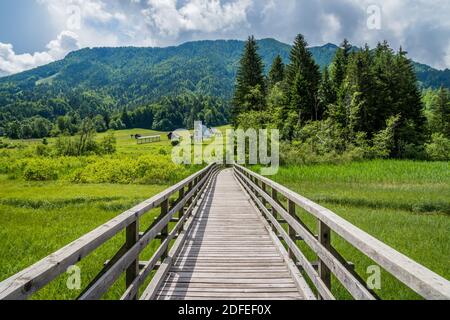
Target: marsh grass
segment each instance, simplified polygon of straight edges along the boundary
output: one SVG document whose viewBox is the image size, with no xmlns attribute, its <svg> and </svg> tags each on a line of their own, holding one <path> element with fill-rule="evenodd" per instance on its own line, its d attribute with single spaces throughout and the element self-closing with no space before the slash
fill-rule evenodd
<svg viewBox="0 0 450 320">
<path fill-rule="evenodd" d="M 111 156 L 65 157 L 43 157 L 36 155 L 35 149 L 42 141 L 15 141 L 19 148 L 0 151 L 0 281 L 13 275 L 98 227 L 137 204 L 155 195 L 199 169 L 199 167 L 186 167 L 176 173 L 177 168 L 170 162 L 171 147 L 165 133 L 137 129 L 116 132 L 117 146 L 117 153 Z M 76 265 L 81 268 L 82 288 L 88 285 L 103 267 L 104 263 L 113 257 L 125 241 L 125 234 L 121 232 Z M 68 289 L 66 283 L 69 275 L 64 273 L 37 293 L 31 299 L 50 299 L 60 300 L 77 298 L 81 291 Z M 33 162 L 33 174 L 40 174 L 43 162 L 57 172 L 57 176 L 47 181 L 27 181 L 23 173 L 29 161 Z M 154 144 L 139 145 L 130 135 L 138 133 L 144 135 L 162 134 L 162 141 Z M 105 295 L 103 299 L 118 299 L 125 290 L 123 275 Z M 82 183 L 74 183 L 74 173 L 87 168 L 97 174 L 99 179 L 91 179 Z M 145 231 L 159 214 L 159 210 L 153 210 L 140 218 L 140 231 Z M 135 176 L 136 159 L 143 159 L 146 175 L 144 180 L 128 179 Z M 116 174 L 118 183 L 95 183 L 99 180 L 104 180 L 106 164 Z M 149 259 L 153 254 L 159 245 L 160 240 L 154 240 L 144 251 L 141 256 L 142 260 Z M 55 143 L 55 139 L 48 139 L 50 146 Z M 99 134 L 96 139 L 102 139 L 104 134 Z M 125 175 L 131 169 L 132 175 Z"/>
<path fill-rule="evenodd" d="M 353 224 L 444 277 L 450 280 L 450 210 L 450 172 L 448 163 L 438 162 L 433 163 L 404 161 L 373 161 L 336 165 L 325 165 L 290 167 L 282 167 L 277 175 L 271 178 L 302 195 L 330 209 Z M 355 264 L 357 273 L 364 279 L 368 279 L 367 267 L 376 264 L 334 233 L 333 244 L 344 257 Z M 376 292 L 382 299 L 416 299 L 421 298 L 393 277 L 383 270 L 382 275 L 382 289 Z M 297 213 L 313 232 L 317 233 L 317 220 L 303 210 L 298 209 Z M 348 292 L 333 278 L 333 291 L 339 299 L 350 299 Z M 317 256 L 301 242 L 297 243 L 311 261 L 317 261 Z"/>
<path fill-rule="evenodd" d="M 121 184 L 96 183 L 91 181 L 73 183 L 73 171 L 91 165 L 97 161 L 109 161 L 152 156 L 159 157 L 170 157 L 171 147 L 165 133 L 137 129 L 116 132 L 117 154 L 109 157 L 93 158 L 58 158 L 58 177 L 55 181 L 27 182 L 22 175 L 24 160 L 36 157 L 34 150 L 39 141 L 14 142 L 19 148 L 0 151 L 0 281 L 4 280 L 96 228 L 126 210 L 167 188 L 175 178 L 157 180 L 158 184 L 152 184 L 152 177 L 138 185 L 136 180 Z M 374 161 L 347 164 L 283 167 L 273 179 L 293 190 L 329 208 L 355 225 L 446 278 L 450 279 L 450 220 L 449 216 L 450 182 L 449 164 L 444 162 Z M 87 285 L 124 243 L 124 234 L 120 233 L 79 263 L 83 287 Z M 81 292 L 68 290 L 66 284 L 68 274 L 62 274 L 59 278 L 34 295 L 32 299 L 75 299 Z M 375 264 L 337 236 L 333 234 L 333 245 L 350 261 L 354 263 L 359 274 L 364 278 L 369 265 Z M 386 299 L 417 299 L 417 295 L 384 272 L 382 278 L 382 290 L 377 294 Z M 163 140 L 157 144 L 139 145 L 130 137 L 134 134 L 150 135 L 161 134 Z M 124 291 L 124 280 L 122 276 L 105 295 L 104 299 L 118 299 Z M 317 232 L 317 221 L 299 208 L 298 213 L 312 231 Z M 159 213 L 154 209 L 143 217 L 140 225 L 141 231 L 145 230 Z M 346 290 L 333 278 L 333 290 L 337 297 L 343 299 L 350 298 Z M 154 240 L 141 256 L 141 260 L 148 260 L 160 243 Z M 317 260 L 316 255 L 300 241 L 299 245 L 311 261 Z M 186 167 L 182 177 L 197 171 L 198 167 Z M 50 145 L 55 142 L 49 139 Z"/>
<path fill-rule="evenodd" d="M 167 188 L 167 185 L 111 185 L 107 184 L 97 185 L 77 185 L 61 182 L 29 183 L 0 179 L 0 223 L 1 227 L 0 232 L 0 280 L 4 280 L 96 228 L 124 211 Z M 104 262 L 110 259 L 124 243 L 124 234 L 121 233 L 109 241 L 85 259 L 79 263 L 81 271 L 83 285 L 87 285 L 103 267 Z M 68 275 L 64 274 L 32 297 L 36 299 L 75 299 L 80 292 L 68 290 L 66 284 Z M 107 299 L 118 298 L 125 288 L 121 278 L 105 297 Z M 156 209 L 142 217 L 142 231 L 149 226 L 158 213 Z M 157 244 L 153 243 L 147 250 L 146 255 L 151 255 Z"/>
</svg>

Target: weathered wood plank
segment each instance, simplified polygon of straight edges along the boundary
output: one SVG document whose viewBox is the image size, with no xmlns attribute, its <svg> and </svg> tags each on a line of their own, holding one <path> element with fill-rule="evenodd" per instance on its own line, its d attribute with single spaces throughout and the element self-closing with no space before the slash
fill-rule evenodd
<svg viewBox="0 0 450 320">
<path fill-rule="evenodd" d="M 296 289 L 297 287 L 292 283 L 266 283 L 262 284 L 254 283 L 249 283 L 245 284 L 241 283 L 224 283 L 220 284 L 214 283 L 185 283 L 166 281 L 160 290 L 178 288 L 183 289 L 187 289 L 189 288 L 202 290 L 207 289 L 213 289 L 215 288 L 241 290 L 252 289 L 269 288 L 267 289 L 276 288 L 286 288 Z"/>
<path fill-rule="evenodd" d="M 234 178 L 231 170 L 221 173 L 214 190 L 194 220 L 195 226 L 189 235 L 184 246 L 158 289 L 155 299 L 178 298 L 189 298 L 192 293 L 203 293 L 197 298 L 214 298 L 218 297 L 232 299 L 240 296 L 259 298 L 254 293 L 264 294 L 265 289 L 268 297 L 277 297 L 277 292 L 287 293 L 286 298 L 304 299 L 304 295 L 295 284 L 294 279 L 287 266 L 284 257 L 274 243 L 260 215 L 251 204 L 247 196 Z M 191 292 L 190 288 L 198 288 Z"/>
<path fill-rule="evenodd" d="M 282 216 L 306 242 L 310 248 L 312 248 L 319 257 L 333 272 L 343 285 L 352 295 L 355 299 L 363 299 L 374 300 L 374 298 L 364 285 L 361 284 L 328 250 L 314 237 L 294 218 L 274 200 L 268 195 L 263 195 L 271 206 L 274 207 L 278 214 Z M 262 190 L 258 189 L 243 173 L 236 171 L 238 175 L 246 184 L 251 185 L 262 195 Z M 274 226 L 279 225 L 275 219 Z M 288 235 L 285 240 L 288 240 Z"/>
<path fill-rule="evenodd" d="M 0 300 L 5 299 L 25 299 L 63 273 L 71 266 L 77 263 L 107 241 L 116 235 L 121 231 L 139 219 L 142 215 L 156 207 L 170 197 L 197 177 L 210 171 L 215 165 L 211 165 L 170 188 L 127 211 L 77 240 L 26 269 L 0 283 Z"/>
<path fill-rule="evenodd" d="M 271 188 L 275 189 L 285 197 L 314 216 L 319 220 L 329 227 L 337 234 L 374 261 L 395 277 L 426 299 L 450 299 L 450 282 L 437 274 L 421 265 L 353 225 L 333 212 L 292 191 L 281 185 L 257 174 L 239 165 L 235 165 L 236 172 L 240 173 L 244 173 L 256 178 Z"/>
<path fill-rule="evenodd" d="M 208 177 L 206 175 L 189 193 L 186 198 L 181 201 L 162 218 L 153 228 L 137 241 L 137 243 L 112 266 L 91 288 L 80 297 L 81 300 L 92 300 L 101 298 L 102 296 L 119 277 L 139 255 L 145 248 L 167 225 L 174 216 L 180 209 L 182 207 L 186 204 L 187 200 L 193 196 L 197 189 L 201 187 Z"/>
<path fill-rule="evenodd" d="M 189 208 L 185 211 L 183 211 L 183 215 L 180 215 L 179 221 L 170 234 L 158 249 L 150 260 L 141 271 L 138 276 L 133 282 L 132 284 L 128 286 L 124 294 L 122 295 L 121 300 L 128 300 L 132 299 L 136 295 L 137 295 L 140 287 L 166 251 L 169 247 L 170 243 L 175 237 L 176 234 L 182 229 L 186 227 L 186 230 L 189 230 L 193 220 L 190 214 L 194 211 L 195 207 L 192 200 L 188 200 L 188 203 L 190 203 Z M 202 187 L 202 192 L 196 197 L 200 197 L 209 184 L 209 182 Z M 188 193 L 193 190 L 191 186 Z M 179 201 L 183 201 L 180 198 Z M 211 176 L 209 179 L 211 180 Z"/>
<path fill-rule="evenodd" d="M 281 235 L 290 250 L 290 252 L 300 263 L 310 279 L 315 286 L 319 293 L 324 299 L 329 300 L 334 300 L 334 297 L 326 285 L 322 281 L 319 275 L 313 267 L 308 260 L 300 250 L 294 241 L 278 222 L 276 219 L 263 204 L 255 195 L 251 195 L 256 204 L 274 226 L 275 228 Z"/>
</svg>

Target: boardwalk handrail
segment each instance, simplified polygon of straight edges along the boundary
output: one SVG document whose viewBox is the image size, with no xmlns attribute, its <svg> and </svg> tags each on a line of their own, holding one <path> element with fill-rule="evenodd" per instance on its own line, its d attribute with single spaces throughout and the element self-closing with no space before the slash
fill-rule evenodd
<svg viewBox="0 0 450 320">
<path fill-rule="evenodd" d="M 331 244 L 331 233 L 334 232 L 397 279 L 406 285 L 424 298 L 432 300 L 450 299 L 450 282 L 437 274 L 421 265 L 353 225 L 333 212 L 307 199 L 283 186 L 248 169 L 236 164 L 234 168 L 235 175 L 273 227 L 282 237 L 289 249 L 291 257 L 296 260 L 315 286 L 321 298 L 326 299 L 335 299 L 331 293 L 331 272 L 355 299 L 376 299 L 377 297 L 373 291 L 369 290 L 354 269 L 337 251 Z M 315 217 L 318 221 L 318 236 L 313 233 L 300 218 L 296 212 L 297 207 L 301 208 Z M 305 256 L 296 244 L 296 240 L 303 240 L 317 255 L 319 259 L 317 269 L 313 265 Z M 286 199 L 286 207 L 279 199 L 279 194 Z M 283 228 L 282 224 L 288 224 L 288 232 Z"/>
<path fill-rule="evenodd" d="M 175 239 L 195 206 L 210 177 L 217 166 L 212 164 L 166 190 L 118 216 L 63 248 L 24 270 L 0 283 L 0 300 L 19 300 L 26 299 L 60 275 L 66 272 L 69 267 L 76 264 L 95 250 L 122 231 L 126 229 L 126 237 L 124 245 L 110 261 L 106 263 L 103 269 L 79 297 L 79 299 L 100 299 L 121 275 L 126 272 L 126 287 L 132 289 L 127 298 L 132 299 L 137 298 L 138 289 L 148 275 L 157 268 L 159 260 L 164 260 L 168 253 L 170 242 Z M 143 233 L 139 233 L 139 220 L 148 211 L 161 207 L 161 214 L 149 228 Z M 142 265 L 139 260 L 139 254 L 155 239 L 161 240 L 161 245 L 151 260 Z M 177 223 L 169 235 L 169 226 L 172 221 Z M 169 200 L 179 192 L 178 199 L 173 203 Z M 173 217 L 178 213 L 178 219 Z M 140 271 L 141 267 L 145 272 Z"/>
</svg>

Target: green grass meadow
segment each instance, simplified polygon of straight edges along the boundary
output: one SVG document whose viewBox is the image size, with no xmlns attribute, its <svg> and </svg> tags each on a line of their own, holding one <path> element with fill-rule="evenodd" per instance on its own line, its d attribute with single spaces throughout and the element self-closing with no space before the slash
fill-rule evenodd
<svg viewBox="0 0 450 320">
<path fill-rule="evenodd" d="M 144 200 L 149 198 L 199 169 L 195 167 L 182 168 L 180 176 L 165 175 L 167 172 L 145 171 L 147 175 L 159 175 L 158 179 L 135 180 L 122 178 L 134 174 L 126 164 L 134 159 L 154 159 L 160 171 L 173 170 L 170 161 L 171 146 L 165 133 L 137 129 L 116 132 L 117 153 L 104 159 L 98 157 L 74 158 L 52 158 L 47 161 L 64 163 L 57 167 L 59 178 L 48 181 L 27 181 L 23 177 L 21 169 L 27 162 L 36 158 L 33 151 L 38 141 L 13 142 L 19 144 L 22 148 L 0 151 L 0 196 L 0 281 L 15 274 Z M 380 160 L 336 165 L 325 165 L 282 167 L 274 180 L 332 210 L 360 228 L 444 277 L 450 280 L 450 176 L 449 163 L 437 162 L 385 161 Z M 82 285 L 86 286 L 102 268 L 105 261 L 111 258 L 123 244 L 125 236 L 122 232 L 79 263 L 82 273 Z M 68 275 L 64 274 L 33 296 L 32 299 L 75 299 L 81 292 L 68 290 L 66 284 Z M 384 299 L 418 299 L 417 295 L 383 271 L 382 280 L 382 289 L 376 292 Z M 333 234 L 333 245 L 350 261 L 354 263 L 359 274 L 364 278 L 368 266 L 375 264 L 338 237 Z M 72 177 L 86 170 L 97 173 L 103 164 L 103 160 L 118 177 L 116 183 L 88 181 L 76 182 Z M 144 135 L 162 135 L 162 141 L 154 144 L 138 145 L 130 136 L 137 133 Z M 124 290 L 124 281 L 122 277 L 108 292 L 104 299 L 118 299 Z M 145 215 L 140 224 L 143 232 L 159 213 L 155 210 Z M 300 209 L 298 213 L 312 230 L 317 230 L 317 221 Z M 343 299 L 350 297 L 334 279 L 333 290 L 337 297 Z M 141 260 L 149 259 L 159 243 L 155 240 L 141 256 Z M 312 261 L 318 259 L 299 241 L 300 246 Z M 50 139 L 50 145 L 55 141 Z"/>
<path fill-rule="evenodd" d="M 368 233 L 447 279 L 450 279 L 450 172 L 448 163 L 379 160 L 375 161 L 337 165 L 322 165 L 295 167 L 283 167 L 272 179 L 331 210 Z M 337 235 L 333 234 L 332 243 L 345 258 L 355 264 L 357 273 L 364 279 L 368 278 L 367 268 L 375 263 L 360 253 Z M 375 292 L 383 299 L 419 299 L 417 295 L 383 270 L 380 289 Z M 317 220 L 299 208 L 297 214 L 302 218 L 312 231 L 317 232 Z M 334 278 L 333 283 L 333 291 L 339 299 L 351 298 L 344 288 Z M 317 257 L 299 241 L 299 246 L 306 252 L 310 261 L 317 261 Z"/>
<path fill-rule="evenodd" d="M 32 151 L 41 141 L 13 141 L 13 143 L 21 145 L 20 149 L 10 150 L 0 155 L 0 160 L 12 162 L 12 168 L 0 168 L 0 250 L 0 281 L 6 279 L 105 223 L 121 213 L 168 188 L 174 181 L 161 182 L 157 184 L 135 183 L 75 183 L 71 181 L 71 171 L 81 169 L 92 162 L 101 161 L 100 157 L 72 158 L 53 158 L 48 161 L 69 163 L 71 165 L 64 165 L 55 181 L 26 181 L 14 168 L 14 164 L 36 158 Z M 117 143 L 117 154 L 106 158 L 112 161 L 116 160 L 124 162 L 141 157 L 156 158 L 163 165 L 170 164 L 171 147 L 166 133 L 137 129 L 115 132 Z M 125 241 L 125 235 L 123 231 L 106 243 L 78 264 L 81 269 L 82 287 L 87 285 L 101 270 L 104 263 L 116 253 Z M 53 299 L 60 300 L 77 298 L 81 291 L 67 289 L 68 274 L 64 274 L 33 296 L 32 299 Z M 119 299 L 125 287 L 123 276 L 105 295 L 104 299 Z M 161 142 L 140 145 L 130 136 L 138 133 L 142 135 L 161 135 Z M 159 214 L 158 210 L 153 210 L 142 217 L 140 227 L 144 232 Z M 141 260 L 149 259 L 157 248 L 160 241 L 155 241 L 141 254 Z M 199 169 L 194 167 L 185 169 L 177 181 Z M 54 143 L 55 139 L 49 139 L 50 146 Z M 104 134 L 99 134 L 97 138 L 101 139 Z"/>
</svg>

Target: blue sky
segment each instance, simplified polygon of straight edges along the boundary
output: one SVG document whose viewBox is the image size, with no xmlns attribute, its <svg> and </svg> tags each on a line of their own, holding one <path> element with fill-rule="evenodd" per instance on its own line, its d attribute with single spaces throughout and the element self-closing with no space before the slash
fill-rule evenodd
<svg viewBox="0 0 450 320">
<path fill-rule="evenodd" d="M 338 44 L 346 37 L 358 47 L 367 43 L 372 46 L 385 39 L 396 49 L 403 45 L 413 59 L 441 69 L 450 67 L 450 0 L 318 0 L 314 1 L 306 0 L 0 0 L 0 75 L 15 73 L 62 58 L 70 51 L 85 47 L 106 46 L 161 46 L 176 45 L 187 41 L 205 39 L 245 39 L 250 33 L 259 38 L 271 37 L 290 44 L 297 33 L 303 33 L 311 45 L 320 45 L 330 42 Z"/>
</svg>

